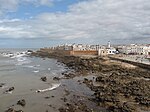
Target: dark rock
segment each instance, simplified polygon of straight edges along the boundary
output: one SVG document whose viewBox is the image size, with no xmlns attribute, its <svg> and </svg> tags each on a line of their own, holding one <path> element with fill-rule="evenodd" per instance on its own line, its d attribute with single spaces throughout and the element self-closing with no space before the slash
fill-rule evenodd
<svg viewBox="0 0 150 112">
<path fill-rule="evenodd" d="M 0 87 L 3 87 L 5 84 L 6 83 L 0 83 Z"/>
<path fill-rule="evenodd" d="M 45 77 L 41 77 L 41 80 L 44 82 L 48 81 L 46 80 L 48 79 L 44 76 Z"/>
<path fill-rule="evenodd" d="M 57 110 L 59 110 L 59 112 L 67 112 L 67 110 L 63 107 L 61 107 Z"/>
<path fill-rule="evenodd" d="M 17 110 L 19 111 L 14 111 L 17 112 L 23 112 L 23 110 Z"/>
<path fill-rule="evenodd" d="M 66 74 L 68 73 L 64 74 L 64 77 L 67 79 L 74 78 L 75 76 L 75 74 L 71 73 Z"/>
<path fill-rule="evenodd" d="M 14 90 L 14 87 L 11 87 L 4 92 L 6 93 L 10 92 Z"/>
<path fill-rule="evenodd" d="M 67 98 L 63 97 L 65 98 L 61 98 L 61 100 L 64 100 L 62 101 L 67 102 Z"/>
<path fill-rule="evenodd" d="M 31 50 L 26 51 L 32 53 L 34 51 Z"/>
<path fill-rule="evenodd" d="M 10 107 L 9 109 L 4 112 L 23 112 L 23 110 L 16 110 Z"/>
<path fill-rule="evenodd" d="M 54 77 L 53 80 L 60 80 L 60 78 L 58 77 Z"/>
<path fill-rule="evenodd" d="M 12 108 L 9 108 L 9 109 L 4 112 L 14 112 L 16 111 Z"/>
<path fill-rule="evenodd" d="M 49 99 L 51 97 L 47 96 L 46 95 L 45 99 Z"/>
<path fill-rule="evenodd" d="M 25 106 L 26 104 L 26 102 L 23 98 L 21 101 L 20 99 L 17 103 L 17 105 Z"/>
</svg>

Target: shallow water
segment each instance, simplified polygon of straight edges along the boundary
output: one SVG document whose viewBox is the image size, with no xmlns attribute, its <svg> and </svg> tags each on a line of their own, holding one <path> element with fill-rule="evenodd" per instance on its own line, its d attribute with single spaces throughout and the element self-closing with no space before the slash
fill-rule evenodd
<svg viewBox="0 0 150 112">
<path fill-rule="evenodd" d="M 92 97 L 93 92 L 85 85 L 83 84 L 79 84 L 78 80 L 83 80 L 84 77 L 76 77 L 73 79 L 63 79 L 59 81 L 55 81 L 54 82 L 53 77 L 63 77 L 61 73 L 69 70 L 71 73 L 74 70 L 70 70 L 64 65 L 62 64 L 57 62 L 57 60 L 53 59 L 33 57 L 30 57 L 25 54 L 24 50 L 18 49 L 20 50 L 12 49 L 8 50 L 4 49 L 6 50 L 0 50 L 0 83 L 5 83 L 4 87 L 0 87 L 0 112 L 4 112 L 6 110 L 10 107 L 12 107 L 16 110 L 20 110 L 20 109 L 26 112 L 46 112 L 44 111 L 53 112 L 59 112 L 58 109 L 63 106 L 67 103 L 62 100 L 63 98 L 67 98 L 67 101 L 72 102 L 76 101 L 81 100 L 90 108 L 93 108 L 95 112 L 99 112 L 100 110 L 104 110 L 99 107 L 97 107 L 95 103 L 88 100 L 88 98 Z M 24 107 L 17 105 L 17 101 L 25 98 L 26 104 Z M 15 87 L 14 91 L 11 92 L 13 93 L 4 94 L 5 91 L 11 87 Z M 48 81 L 44 82 L 39 79 L 43 76 L 47 76 L 47 80 Z M 65 89 L 69 91 L 69 95 L 66 95 Z M 75 95 L 80 96 L 80 98 L 75 98 Z"/>
<path fill-rule="evenodd" d="M 47 105 L 50 103 L 57 106 L 58 107 L 62 105 L 60 98 L 62 95 L 61 91 L 62 91 L 60 87 L 58 85 L 58 88 L 53 88 L 54 84 L 58 84 L 61 82 L 54 81 L 52 80 L 54 76 L 60 76 L 61 72 L 65 71 L 64 66 L 60 64 L 57 63 L 57 60 L 51 59 L 44 59 L 36 57 L 29 57 L 25 55 L 19 54 L 17 50 L 8 50 L 10 51 L 1 50 L 0 53 L 1 53 L 0 58 L 0 83 L 5 83 L 5 85 L 1 88 L 0 89 L 0 112 L 4 112 L 7 108 L 13 106 L 16 110 L 21 109 L 27 112 L 41 112 L 46 110 L 46 109 L 51 111 L 54 112 L 58 110 L 54 108 L 51 108 Z M 17 106 L 16 104 L 19 99 L 25 99 L 26 101 L 26 105 L 25 107 Z M 13 87 L 16 88 L 12 92 L 12 94 L 4 94 L 4 93 L 9 87 Z M 40 89 L 41 90 L 53 87 L 52 88 L 57 90 L 55 90 L 49 89 L 51 90 L 41 93 L 36 93 L 36 91 Z M 47 82 L 43 82 L 39 79 L 43 76 L 47 76 L 48 79 Z M 48 96 L 54 95 L 57 97 L 49 100 L 46 100 L 44 97 Z M 8 54 L 6 55 L 5 53 L 9 53 L 13 53 L 13 57 L 9 57 Z M 21 49 L 19 52 L 21 51 L 22 53 Z"/>
</svg>

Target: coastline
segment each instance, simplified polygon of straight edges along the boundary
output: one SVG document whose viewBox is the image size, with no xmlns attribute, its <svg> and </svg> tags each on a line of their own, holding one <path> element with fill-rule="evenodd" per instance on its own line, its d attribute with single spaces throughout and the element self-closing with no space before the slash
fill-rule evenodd
<svg viewBox="0 0 150 112">
<path fill-rule="evenodd" d="M 31 56 L 36 56 L 44 58 L 54 58 L 58 60 L 58 62 L 60 62 L 64 64 L 70 69 L 74 70 L 74 72 L 68 72 L 62 73 L 62 77 L 60 77 L 55 78 L 59 80 L 66 79 L 75 79 L 79 77 L 80 77 L 77 81 L 78 85 L 83 84 L 93 91 L 93 98 L 88 98 L 87 100 L 91 101 L 95 103 L 96 103 L 97 107 L 104 108 L 104 111 L 123 112 L 121 111 L 133 112 L 150 111 L 150 92 L 149 94 L 150 89 L 149 84 L 150 86 L 150 71 L 148 70 L 137 67 L 130 64 L 130 67 L 128 66 L 129 64 L 117 62 L 118 61 L 112 61 L 112 60 L 108 58 L 95 57 L 91 57 L 69 56 L 64 56 L 56 53 L 52 53 L 37 51 L 38 52 L 33 52 Z M 76 108 L 80 105 L 76 105 L 76 103 L 72 103 L 70 102 L 67 106 L 67 104 L 58 111 L 62 112 L 66 112 L 70 111 L 72 112 L 76 112 L 76 109 L 81 111 L 82 110 Z M 92 112 L 92 111 L 87 105 L 83 106 L 86 108 L 88 112 Z M 70 110 L 67 109 L 72 109 Z"/>
</svg>

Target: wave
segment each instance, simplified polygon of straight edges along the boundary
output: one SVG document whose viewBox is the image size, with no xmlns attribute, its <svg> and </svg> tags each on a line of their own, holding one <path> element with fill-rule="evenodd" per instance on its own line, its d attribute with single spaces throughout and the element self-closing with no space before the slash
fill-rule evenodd
<svg viewBox="0 0 150 112">
<path fill-rule="evenodd" d="M 37 93 L 42 92 L 50 91 L 55 89 L 59 87 L 61 85 L 59 84 L 52 84 L 52 87 L 50 87 L 46 89 L 40 89 L 36 91 Z"/>
<path fill-rule="evenodd" d="M 36 70 L 32 72 L 37 73 L 40 72 L 38 71 L 40 70 Z"/>
<path fill-rule="evenodd" d="M 4 52 L 0 54 L 4 57 L 8 57 L 15 60 L 16 64 L 14 65 L 21 65 L 26 64 L 31 62 L 27 57 L 28 52 L 17 52 L 13 53 L 9 52 L 8 54 L 8 52 Z"/>
</svg>

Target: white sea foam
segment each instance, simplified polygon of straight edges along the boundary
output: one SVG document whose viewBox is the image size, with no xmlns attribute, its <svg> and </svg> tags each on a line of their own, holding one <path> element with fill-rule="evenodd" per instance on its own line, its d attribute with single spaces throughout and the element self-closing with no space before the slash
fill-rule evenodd
<svg viewBox="0 0 150 112">
<path fill-rule="evenodd" d="M 38 71 L 40 70 L 36 70 L 32 72 L 37 73 L 40 72 Z"/>
<path fill-rule="evenodd" d="M 5 57 L 9 57 L 13 59 L 15 59 L 16 65 L 21 65 L 26 64 L 32 62 L 25 56 L 27 56 L 27 52 L 17 52 L 13 53 L 1 53 L 1 55 Z"/>
<path fill-rule="evenodd" d="M 46 89 L 40 89 L 35 92 L 39 92 L 37 93 L 41 92 L 44 92 L 53 90 L 59 87 L 61 85 L 59 84 L 52 84 L 52 86 Z"/>
</svg>

